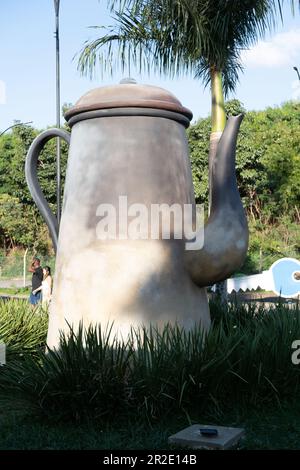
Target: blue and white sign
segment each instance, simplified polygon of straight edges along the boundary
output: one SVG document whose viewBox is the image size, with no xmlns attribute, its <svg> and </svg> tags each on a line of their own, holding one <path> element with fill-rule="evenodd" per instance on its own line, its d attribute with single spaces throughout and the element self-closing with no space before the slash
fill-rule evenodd
<svg viewBox="0 0 300 470">
<path fill-rule="evenodd" d="M 241 291 L 251 290 L 255 290 L 259 288 L 272 291 L 279 296 L 286 298 L 292 298 L 300 295 L 300 261 L 292 258 L 283 258 L 273 263 L 269 270 L 256 275 L 227 279 L 227 291 L 229 292 L 243 290 Z"/>
<path fill-rule="evenodd" d="M 274 285 L 273 291 L 278 295 L 285 297 L 294 297 L 300 295 L 300 261 L 292 258 L 284 258 L 279 260 L 272 264 L 270 270 L 272 273 Z"/>
</svg>

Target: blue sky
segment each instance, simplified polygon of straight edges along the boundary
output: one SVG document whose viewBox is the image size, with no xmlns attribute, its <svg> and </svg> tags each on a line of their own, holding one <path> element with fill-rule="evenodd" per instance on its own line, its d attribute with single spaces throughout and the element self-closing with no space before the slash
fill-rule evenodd
<svg viewBox="0 0 300 470">
<path fill-rule="evenodd" d="M 15 119 L 32 122 L 35 127 L 42 128 L 52 125 L 55 121 L 55 62 L 54 11 L 53 0 L 0 0 L 0 131 L 11 125 Z M 300 18 L 299 11 L 293 18 L 290 9 L 290 1 L 286 0 L 284 25 L 278 24 L 276 30 L 244 55 L 245 72 L 241 76 L 235 94 L 230 96 L 240 99 L 248 109 L 263 109 L 268 106 L 279 105 L 288 99 L 300 99 L 300 83 L 292 67 L 297 65 L 300 71 Z M 74 55 L 80 51 L 85 40 L 94 37 L 96 33 L 87 26 L 111 24 L 106 0 L 61 0 L 60 17 L 61 63 L 61 102 L 75 103 L 79 97 L 91 88 L 119 82 L 123 75 L 119 71 L 112 77 L 107 75 L 93 80 L 80 76 Z M 192 78 L 168 79 L 159 76 L 134 73 L 134 77 L 140 82 L 161 86 L 174 93 L 183 105 L 191 109 L 195 119 L 207 116 L 210 111 L 210 100 L 208 90 L 204 91 L 201 82 Z"/>
</svg>

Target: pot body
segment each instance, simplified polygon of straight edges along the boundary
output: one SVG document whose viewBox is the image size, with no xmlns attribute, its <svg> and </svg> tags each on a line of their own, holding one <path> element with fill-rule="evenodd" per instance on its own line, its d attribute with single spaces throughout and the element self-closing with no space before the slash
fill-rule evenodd
<svg viewBox="0 0 300 470">
<path fill-rule="evenodd" d="M 120 196 L 125 197 L 129 208 L 132 204 L 142 204 L 150 210 L 152 204 L 182 205 L 195 203 L 187 140 L 184 126 L 179 122 L 162 116 L 122 116 L 97 117 L 76 122 L 72 128 L 62 213 L 59 234 L 53 292 L 49 315 L 48 346 L 55 347 L 59 344 L 59 330 L 68 330 L 68 323 L 76 329 L 81 321 L 86 326 L 99 323 L 104 328 L 112 323 L 114 333 L 125 338 L 132 327 L 172 324 L 177 323 L 188 329 L 199 323 L 207 330 L 210 324 L 206 289 L 197 287 L 191 279 L 184 265 L 185 239 L 135 239 L 122 237 L 121 225 L 116 224 L 116 240 L 101 235 L 99 205 L 109 204 L 116 208 L 120 205 Z"/>
</svg>

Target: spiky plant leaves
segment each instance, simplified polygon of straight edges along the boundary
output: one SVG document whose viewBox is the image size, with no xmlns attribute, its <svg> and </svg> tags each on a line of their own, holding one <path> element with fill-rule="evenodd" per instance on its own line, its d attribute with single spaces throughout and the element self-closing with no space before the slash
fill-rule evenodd
<svg viewBox="0 0 300 470">
<path fill-rule="evenodd" d="M 40 307 L 34 311 L 26 301 L 14 299 L 6 301 L 0 301 L 0 339 L 6 344 L 7 350 L 7 358 L 8 360 L 16 356 L 21 356 L 27 353 L 33 354 L 45 346 L 48 318 L 47 310 Z"/>
<path fill-rule="evenodd" d="M 267 404 L 277 402 L 287 397 L 296 398 L 299 392 L 300 369 L 291 362 L 291 344 L 300 337 L 300 315 L 299 304 L 292 307 L 280 303 L 272 308 L 230 304 L 226 307 L 212 304 L 213 325 L 206 337 L 198 324 L 188 332 L 177 326 L 166 325 L 162 330 L 155 326 L 133 330 L 127 342 L 113 338 L 111 328 L 90 327 L 86 330 L 81 326 L 77 332 L 70 329 L 68 336 L 61 335 L 60 349 L 40 352 L 37 358 L 26 354 L 23 360 L 10 361 L 0 371 L 0 406 L 9 406 L 15 409 L 26 409 L 48 420 L 69 421 L 80 421 L 92 419 L 100 423 L 111 422 L 118 417 L 141 417 L 151 422 L 175 413 L 183 413 L 187 418 L 192 413 L 200 413 L 209 409 L 219 413 L 237 403 L 242 406 Z"/>
<path fill-rule="evenodd" d="M 205 85 L 209 84 L 211 66 L 221 72 L 225 94 L 234 89 L 238 79 L 238 73 L 242 71 L 241 52 L 252 45 L 269 30 L 275 27 L 277 16 L 282 19 L 281 0 L 256 0 L 228 2 L 221 0 L 110 0 L 108 3 L 114 13 L 114 25 L 107 29 L 105 34 L 90 42 L 86 42 L 79 57 L 78 67 L 81 73 L 89 73 L 92 77 L 98 64 L 102 73 L 112 72 L 120 66 L 122 70 L 132 64 L 147 72 L 151 69 L 171 76 L 191 73 L 202 80 Z"/>
</svg>

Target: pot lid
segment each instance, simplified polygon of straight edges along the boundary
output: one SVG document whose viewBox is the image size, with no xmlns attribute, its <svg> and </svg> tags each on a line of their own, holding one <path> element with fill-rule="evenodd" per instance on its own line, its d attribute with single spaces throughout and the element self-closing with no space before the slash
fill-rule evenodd
<svg viewBox="0 0 300 470">
<path fill-rule="evenodd" d="M 154 86 L 137 84 L 135 80 L 129 78 L 121 80 L 120 84 L 110 86 L 100 87 L 91 90 L 82 96 L 65 114 L 65 119 L 68 121 L 76 115 L 90 111 L 118 108 L 148 108 L 164 110 L 182 114 L 190 121 L 193 115 L 190 110 L 182 106 L 181 102 L 170 92 L 162 88 Z"/>
</svg>

